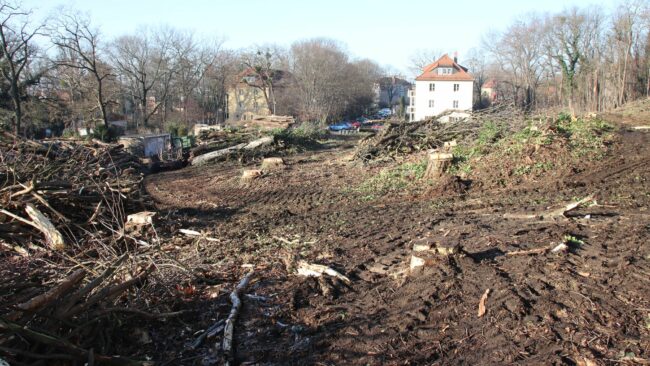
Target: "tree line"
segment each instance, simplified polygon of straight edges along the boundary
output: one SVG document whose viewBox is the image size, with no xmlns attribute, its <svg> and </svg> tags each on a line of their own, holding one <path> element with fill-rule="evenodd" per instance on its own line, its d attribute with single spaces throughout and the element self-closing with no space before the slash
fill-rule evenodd
<svg viewBox="0 0 650 366">
<path fill-rule="evenodd" d="M 226 49 L 221 38 L 204 39 L 191 32 L 165 26 L 141 28 L 135 33 L 109 39 L 91 21 L 89 17 L 70 9 L 59 9 L 54 16 L 36 24 L 30 12 L 6 1 L 0 1 L 0 73 L 0 124 L 24 135 L 46 127 L 62 129 L 100 125 L 109 126 L 109 121 L 126 120 L 136 129 L 145 130 L 162 129 L 169 124 L 189 125 L 197 122 L 210 123 L 222 122 L 226 117 L 229 87 L 241 81 L 243 73 L 256 75 L 259 82 L 250 85 L 261 89 L 271 111 L 277 114 L 291 114 L 301 120 L 324 121 L 368 112 L 374 98 L 374 83 L 383 71 L 374 61 L 352 59 L 343 45 L 337 41 L 321 38 L 299 41 L 287 48 L 274 45 L 261 45 L 239 50 Z M 276 77 L 282 73 L 286 81 L 280 84 Z"/>
<path fill-rule="evenodd" d="M 467 63 L 477 80 L 479 85 L 491 77 L 497 80 L 499 93 L 503 99 L 513 100 L 525 110 L 531 110 L 559 106 L 575 112 L 588 111 L 601 111 L 619 107 L 629 101 L 650 96 L 650 8 L 648 0 L 633 0 L 624 2 L 609 14 L 599 7 L 571 8 L 552 14 L 533 13 L 520 18 L 501 31 L 493 31 L 484 36 L 481 46 L 468 54 Z"/>
<path fill-rule="evenodd" d="M 0 124 L 21 134 L 29 135 L 45 127 L 58 129 L 105 125 L 114 120 L 126 120 L 137 129 L 162 129 L 168 124 L 189 125 L 196 122 L 215 123 L 226 119 L 229 87 L 246 79 L 241 75 L 254 75 L 256 82 L 249 85 L 259 89 L 270 112 L 296 116 L 299 120 L 324 122 L 369 112 L 375 100 L 377 82 L 383 76 L 394 76 L 396 71 L 383 69 L 371 60 L 353 58 L 343 44 L 325 37 L 298 41 L 287 48 L 271 44 L 236 50 L 226 48 L 222 39 L 198 37 L 195 33 L 164 26 L 139 28 L 135 33 L 108 39 L 87 16 L 70 9 L 58 9 L 54 15 L 38 23 L 28 9 L 22 9 L 8 0 L 0 0 Z M 571 8 L 552 14 L 533 13 L 519 18 L 500 31 L 491 31 L 484 36 L 480 46 L 471 50 L 462 61 L 475 77 L 477 108 L 485 106 L 480 86 L 489 79 L 496 80 L 499 99 L 513 101 L 524 110 L 559 107 L 576 111 L 601 111 L 618 107 L 629 101 L 650 95 L 650 8 L 648 0 L 631 0 L 608 13 L 599 7 Z M 411 57 L 415 75 L 440 55 L 439 51 L 421 50 Z"/>
</svg>

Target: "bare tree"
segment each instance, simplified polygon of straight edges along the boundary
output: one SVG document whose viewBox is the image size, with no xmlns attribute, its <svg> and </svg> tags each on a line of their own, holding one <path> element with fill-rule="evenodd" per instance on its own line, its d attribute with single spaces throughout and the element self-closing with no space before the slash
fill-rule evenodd
<svg viewBox="0 0 650 366">
<path fill-rule="evenodd" d="M 282 58 L 283 52 L 278 46 L 266 46 L 262 47 L 258 47 L 253 51 L 242 53 L 242 63 L 245 68 L 243 81 L 250 86 L 260 90 L 267 104 L 269 110 L 274 114 L 276 113 L 276 98 L 274 89 L 276 81 L 281 77 L 281 73 L 278 72 L 282 63 Z M 246 77 L 247 76 L 252 76 L 252 78 Z"/>
<path fill-rule="evenodd" d="M 137 120 L 147 128 L 153 115 L 157 113 L 163 105 L 168 95 L 178 65 L 174 63 L 174 50 L 173 45 L 178 34 L 172 29 L 167 28 L 156 30 L 142 29 L 135 35 L 129 35 L 118 38 L 112 48 L 113 61 L 120 73 L 127 81 L 130 94 L 138 108 Z"/>
<path fill-rule="evenodd" d="M 513 24 L 502 34 L 494 34 L 489 38 L 484 38 L 483 47 L 489 51 L 506 74 L 510 76 L 509 80 L 502 80 L 513 87 L 513 94 L 523 108 L 529 110 L 535 107 L 536 90 L 539 84 L 543 69 L 543 54 L 540 40 L 543 29 L 540 18 L 533 14 L 527 19 L 519 20 Z"/>
<path fill-rule="evenodd" d="M 306 120 L 314 120 L 326 122 L 329 117 L 338 115 L 342 112 L 346 98 L 344 92 L 346 81 L 343 76 L 348 62 L 348 57 L 338 42 L 328 39 L 318 38 L 294 43 L 291 48 L 291 70 L 296 80 L 297 86 L 297 97 L 300 115 Z"/>
<path fill-rule="evenodd" d="M 623 63 L 619 67 L 617 106 L 620 106 L 626 102 L 626 95 L 629 77 L 630 65 L 630 59 L 632 56 L 635 48 L 642 47 L 641 36 L 647 37 L 648 28 L 649 24 L 648 19 L 649 6 L 647 0 L 636 0 L 625 4 L 621 4 L 614 15 L 612 22 L 612 39 L 618 47 L 619 53 L 619 61 Z"/>
<path fill-rule="evenodd" d="M 38 26 L 33 29 L 29 29 L 29 23 L 26 17 L 30 14 L 7 2 L 1 0 L 0 5 L 0 39 L 2 50 L 0 72 L 9 86 L 9 95 L 13 105 L 14 123 L 14 130 L 18 136 L 21 132 L 21 125 L 23 117 L 22 103 L 26 86 L 34 83 L 39 76 L 29 75 L 28 69 L 36 54 L 36 48 L 31 42 L 43 26 Z"/>
<path fill-rule="evenodd" d="M 223 50 L 212 50 L 216 53 L 212 55 L 214 62 L 206 68 L 205 72 L 203 77 L 195 89 L 199 105 L 204 113 L 203 119 L 211 122 L 223 122 L 226 118 L 228 86 L 235 82 L 235 76 L 237 72 L 238 65 L 238 61 L 234 52 Z"/>
<path fill-rule="evenodd" d="M 468 51 L 465 63 L 474 78 L 474 93 L 475 107 L 480 108 L 487 107 L 483 103 L 483 99 L 481 93 L 481 89 L 483 85 L 487 80 L 488 74 L 488 64 L 484 50 L 477 48 L 473 48 Z"/>
<path fill-rule="evenodd" d="M 172 44 L 172 53 L 176 70 L 173 85 L 176 95 L 179 95 L 179 101 L 182 106 L 183 120 L 184 123 L 189 123 L 188 115 L 189 101 L 194 91 L 204 78 L 206 73 L 212 68 L 220 54 L 222 44 L 222 40 L 214 40 L 209 46 L 205 46 L 196 41 L 193 33 L 179 33 L 178 37 L 174 37 Z"/>
<path fill-rule="evenodd" d="M 545 29 L 546 37 L 544 43 L 547 50 L 549 60 L 555 63 L 561 72 L 562 80 L 563 99 L 570 109 L 573 110 L 575 101 L 574 94 L 577 88 L 578 77 L 588 60 L 590 51 L 597 47 L 600 22 L 599 12 L 595 10 L 581 10 L 577 8 L 572 8 L 547 19 Z"/>
<path fill-rule="evenodd" d="M 100 42 L 101 36 L 99 29 L 91 27 L 90 20 L 86 17 L 74 12 L 62 12 L 50 30 L 52 43 L 60 49 L 60 57 L 55 60 L 55 65 L 80 70 L 89 73 L 94 82 L 94 95 L 96 107 L 99 111 L 102 122 L 108 127 L 108 107 L 112 102 L 107 92 L 107 85 L 115 76 L 110 66 L 104 61 Z"/>
<path fill-rule="evenodd" d="M 434 62 L 441 56 L 443 52 L 438 49 L 417 49 L 410 57 L 410 61 L 409 70 L 412 74 L 415 77 L 421 74 L 426 66 Z"/>
</svg>

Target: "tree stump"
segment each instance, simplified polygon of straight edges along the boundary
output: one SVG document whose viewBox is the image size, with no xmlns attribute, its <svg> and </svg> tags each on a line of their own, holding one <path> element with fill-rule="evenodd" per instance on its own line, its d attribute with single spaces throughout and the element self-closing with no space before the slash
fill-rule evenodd
<svg viewBox="0 0 650 366">
<path fill-rule="evenodd" d="M 274 157 L 276 158 L 264 158 L 261 165 L 261 170 L 267 172 L 265 171 L 270 171 L 279 170 L 283 169 L 285 166 L 284 162 L 282 158 Z"/>
<path fill-rule="evenodd" d="M 420 267 L 434 266 L 449 257 L 458 254 L 460 250 L 459 244 L 452 243 L 433 241 L 429 238 L 423 238 L 415 241 L 413 244 L 413 251 L 410 259 L 409 268 L 411 272 Z"/>
<path fill-rule="evenodd" d="M 449 153 L 445 153 L 434 151 L 429 151 L 428 160 L 428 166 L 425 175 L 425 179 L 436 180 L 443 176 L 446 169 L 450 166 L 453 159 L 453 154 Z"/>
</svg>

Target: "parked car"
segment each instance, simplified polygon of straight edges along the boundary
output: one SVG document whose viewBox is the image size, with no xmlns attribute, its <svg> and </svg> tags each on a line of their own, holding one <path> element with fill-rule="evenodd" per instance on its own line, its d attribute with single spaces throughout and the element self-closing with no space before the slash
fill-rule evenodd
<svg viewBox="0 0 650 366">
<path fill-rule="evenodd" d="M 356 129 L 360 128 L 362 124 L 362 123 L 357 120 L 352 122 L 351 121 L 351 126 Z"/>
<path fill-rule="evenodd" d="M 388 117 L 392 115 L 392 110 L 389 108 L 382 108 L 384 109 L 380 109 L 377 113 L 377 115 L 384 118 Z"/>
<path fill-rule="evenodd" d="M 334 124 L 333 124 L 328 127 L 330 131 L 339 131 L 350 130 L 355 129 L 350 122 L 344 121 Z"/>
</svg>

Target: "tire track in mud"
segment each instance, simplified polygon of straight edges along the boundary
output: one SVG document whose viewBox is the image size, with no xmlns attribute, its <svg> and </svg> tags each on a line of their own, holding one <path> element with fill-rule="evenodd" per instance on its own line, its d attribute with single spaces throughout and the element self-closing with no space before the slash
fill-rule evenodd
<svg viewBox="0 0 650 366">
<path fill-rule="evenodd" d="M 306 178 L 346 175 L 331 166 L 317 173 L 301 171 L 317 166 L 306 164 L 299 169 L 285 171 L 286 177 L 268 176 L 245 186 L 237 180 L 238 169 L 221 169 L 219 177 L 210 178 L 206 172 L 198 176 L 213 183 L 204 199 L 239 208 L 240 212 L 223 223 L 225 236 L 248 235 L 253 242 L 257 234 L 288 236 L 295 234 L 302 238 L 317 239 L 317 246 L 331 248 L 330 255 L 317 260 L 340 270 L 353 279 L 353 285 L 331 298 L 320 295 L 317 282 L 288 277 L 292 287 L 280 287 L 287 299 L 299 299 L 299 304 L 291 308 L 291 319 L 310 326 L 310 359 L 339 364 L 394 364 L 408 360 L 413 364 L 504 364 L 513 363 L 572 364 L 583 355 L 593 359 L 610 357 L 622 347 L 647 358 L 648 338 L 635 324 L 642 324 L 647 313 L 639 310 L 649 306 L 650 283 L 643 280 L 650 271 L 650 255 L 643 247 L 650 230 L 624 216 L 632 209 L 619 207 L 615 216 L 587 220 L 576 209 L 576 217 L 555 222 L 505 220 L 502 213 L 547 209 L 543 203 L 548 196 L 570 197 L 593 191 L 606 192 L 620 185 L 631 191 L 645 187 L 643 181 L 629 189 L 630 171 L 649 179 L 648 157 L 641 154 L 624 163 L 613 159 L 598 169 L 583 172 L 569 178 L 581 185 L 547 181 L 535 186 L 519 186 L 511 191 L 475 192 L 466 197 L 450 197 L 441 205 L 425 199 L 363 201 L 352 195 L 346 195 L 338 180 L 310 181 Z M 424 236 L 459 244 L 464 252 L 405 276 L 399 276 L 399 271 L 408 268 L 413 241 Z M 584 242 L 566 253 L 505 256 L 508 251 L 546 247 L 564 240 L 565 235 L 573 236 Z M 486 304 L 488 313 L 479 319 L 477 312 L 479 299 L 488 287 L 491 291 Z M 173 198 L 176 187 L 168 187 L 167 195 Z M 296 364 L 306 363 L 304 358 L 291 359 Z"/>
</svg>

